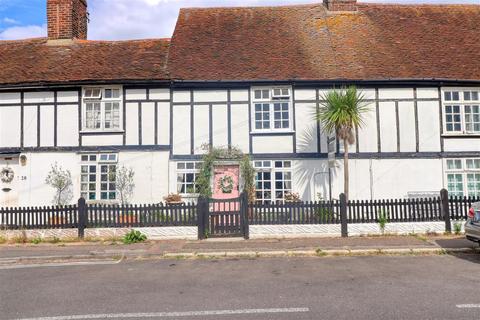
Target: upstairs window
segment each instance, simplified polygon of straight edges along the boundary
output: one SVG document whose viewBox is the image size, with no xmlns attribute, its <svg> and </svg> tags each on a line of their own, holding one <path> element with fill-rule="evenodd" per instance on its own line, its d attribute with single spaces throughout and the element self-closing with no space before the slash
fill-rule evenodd
<svg viewBox="0 0 480 320">
<path fill-rule="evenodd" d="M 290 131 L 292 126 L 291 115 L 291 89 L 288 87 L 275 87 L 271 88 L 253 88 L 253 98 L 252 125 L 253 131 Z"/>
<path fill-rule="evenodd" d="M 104 131 L 121 130 L 121 90 L 117 87 L 109 87 L 107 88 L 85 88 L 83 91 L 83 104 L 84 108 L 83 117 L 83 130 Z"/>
<path fill-rule="evenodd" d="M 447 188 L 451 196 L 469 196 L 473 197 L 480 196 L 480 159 L 446 159 L 446 172 Z"/>
<path fill-rule="evenodd" d="M 445 123 L 445 132 L 448 134 L 480 134 L 480 90 L 449 90 L 444 92 L 443 99 Z"/>
</svg>

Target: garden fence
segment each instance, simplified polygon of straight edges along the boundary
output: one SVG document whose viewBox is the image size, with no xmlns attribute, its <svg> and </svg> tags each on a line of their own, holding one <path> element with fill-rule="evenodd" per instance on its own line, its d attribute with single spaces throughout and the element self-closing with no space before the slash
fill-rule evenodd
<svg viewBox="0 0 480 320">
<path fill-rule="evenodd" d="M 347 223 L 377 223 L 383 216 L 387 222 L 406 222 L 445 221 L 445 231 L 451 231 L 451 220 L 465 220 L 472 203 L 480 201 L 480 197 L 449 197 L 447 190 L 442 190 L 439 197 L 406 199 L 370 200 L 358 200 L 346 201 L 345 195 L 339 195 L 341 200 L 275 203 L 253 203 L 247 204 L 246 217 L 245 221 L 247 230 L 249 225 L 313 224 L 342 224 L 342 235 L 347 235 Z M 199 216 L 204 216 L 209 207 L 198 203 L 171 204 L 161 203 L 145 205 L 118 205 L 88 204 L 81 198 L 76 205 L 9 208 L 0 208 L 0 229 L 56 229 L 77 228 L 79 237 L 83 237 L 85 228 L 159 227 L 172 226 L 199 226 Z"/>
</svg>

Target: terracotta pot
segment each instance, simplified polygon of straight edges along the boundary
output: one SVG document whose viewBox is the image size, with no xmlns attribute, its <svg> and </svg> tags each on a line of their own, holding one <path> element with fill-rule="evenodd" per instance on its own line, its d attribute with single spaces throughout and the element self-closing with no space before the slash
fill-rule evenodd
<svg viewBox="0 0 480 320">
<path fill-rule="evenodd" d="M 68 223 L 66 218 L 64 217 L 53 217 L 49 219 L 49 224 L 52 225 L 59 225 L 66 224 Z"/>
<path fill-rule="evenodd" d="M 136 223 L 137 221 L 137 217 L 133 215 L 127 214 L 122 214 L 124 215 L 120 215 L 119 219 L 119 223 Z"/>
</svg>

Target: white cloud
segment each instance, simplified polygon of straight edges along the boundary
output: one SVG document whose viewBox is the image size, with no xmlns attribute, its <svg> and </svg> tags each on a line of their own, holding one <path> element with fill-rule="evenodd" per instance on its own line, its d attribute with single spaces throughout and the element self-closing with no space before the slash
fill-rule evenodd
<svg viewBox="0 0 480 320">
<path fill-rule="evenodd" d="M 4 17 L 2 21 L 5 23 L 10 24 L 17 24 L 20 23 L 16 20 L 8 17 Z"/>
<path fill-rule="evenodd" d="M 0 32 L 0 40 L 7 40 L 22 39 L 40 37 L 44 37 L 47 33 L 46 29 L 46 25 L 41 26 L 33 25 L 28 26 L 18 26 L 7 28 Z"/>
</svg>

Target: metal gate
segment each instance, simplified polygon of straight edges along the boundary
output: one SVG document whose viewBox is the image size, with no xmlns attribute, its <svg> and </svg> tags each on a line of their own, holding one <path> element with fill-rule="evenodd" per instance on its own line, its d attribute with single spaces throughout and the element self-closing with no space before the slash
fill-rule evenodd
<svg viewBox="0 0 480 320">
<path fill-rule="evenodd" d="M 209 237 L 237 237 L 241 236 L 248 240 L 248 220 L 247 215 L 248 199 L 246 193 L 242 193 L 238 198 L 228 199 L 199 199 L 200 204 L 199 207 L 199 238 L 202 239 Z"/>
</svg>

